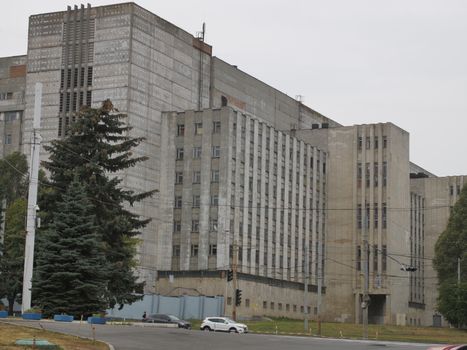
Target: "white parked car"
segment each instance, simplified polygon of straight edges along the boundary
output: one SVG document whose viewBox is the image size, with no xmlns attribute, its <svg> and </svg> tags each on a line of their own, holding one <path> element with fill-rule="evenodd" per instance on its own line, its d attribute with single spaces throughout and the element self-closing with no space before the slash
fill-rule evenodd
<svg viewBox="0 0 467 350">
<path fill-rule="evenodd" d="M 238 323 L 226 317 L 206 317 L 203 321 L 200 327 L 201 330 L 208 331 L 221 331 L 235 333 L 248 333 L 248 328 L 246 324 Z"/>
</svg>

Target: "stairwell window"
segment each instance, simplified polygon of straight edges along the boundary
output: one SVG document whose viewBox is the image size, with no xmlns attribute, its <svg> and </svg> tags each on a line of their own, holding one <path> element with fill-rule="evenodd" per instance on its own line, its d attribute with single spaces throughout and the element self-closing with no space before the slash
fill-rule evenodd
<svg viewBox="0 0 467 350">
<path fill-rule="evenodd" d="M 220 146 L 212 146 L 212 158 L 219 158 L 220 156 Z"/>
</svg>

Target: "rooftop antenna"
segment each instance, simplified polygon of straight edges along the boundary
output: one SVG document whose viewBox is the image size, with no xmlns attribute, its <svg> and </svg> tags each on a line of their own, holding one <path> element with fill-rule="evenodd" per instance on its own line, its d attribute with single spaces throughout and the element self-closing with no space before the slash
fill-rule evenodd
<svg viewBox="0 0 467 350">
<path fill-rule="evenodd" d="M 196 35 L 196 36 L 199 40 L 204 42 L 206 29 L 206 25 L 204 21 L 202 25 L 202 30 L 201 32 L 197 32 Z"/>
<path fill-rule="evenodd" d="M 295 98 L 298 102 L 303 103 L 304 101 L 304 96 L 302 95 L 296 95 Z"/>
</svg>

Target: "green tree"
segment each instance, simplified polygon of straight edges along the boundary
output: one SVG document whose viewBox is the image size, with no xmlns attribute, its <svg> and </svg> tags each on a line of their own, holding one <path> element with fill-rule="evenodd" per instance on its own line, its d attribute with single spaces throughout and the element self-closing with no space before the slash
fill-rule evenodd
<svg viewBox="0 0 467 350">
<path fill-rule="evenodd" d="M 465 315 L 467 315 L 467 295 L 466 291 L 467 273 L 467 186 L 464 186 L 459 199 L 453 207 L 448 222 L 447 228 L 440 236 L 435 246 L 435 253 L 434 266 L 437 272 L 439 283 L 440 284 L 438 302 L 438 309 L 450 323 L 457 326 L 461 326 L 466 323 Z M 458 265 L 459 258 L 461 263 L 461 284 L 457 282 Z M 454 293 L 456 297 L 453 297 Z"/>
<path fill-rule="evenodd" d="M 13 302 L 21 297 L 22 287 L 24 240 L 25 235 L 24 228 L 24 224 L 26 213 L 26 199 L 28 179 L 27 173 L 28 169 L 25 155 L 15 152 L 0 160 L 0 231 L 4 223 L 6 232 L 0 232 L 4 237 L 4 243 L 0 248 L 0 298 L 7 297 L 9 304 L 9 311 L 12 312 Z M 2 222 L 5 213 L 5 223 Z"/>
<path fill-rule="evenodd" d="M 41 234 L 38 242 L 42 249 L 38 250 L 36 257 L 36 265 L 34 273 L 32 293 L 36 304 L 40 306 L 46 316 L 64 313 L 76 316 L 90 314 L 105 310 L 107 303 L 105 297 L 108 270 L 104 252 L 103 242 L 96 224 L 96 219 L 93 212 L 94 208 L 86 196 L 85 188 L 77 180 L 72 182 L 58 204 L 61 210 L 53 214 L 54 220 L 45 231 Z"/>
<path fill-rule="evenodd" d="M 19 301 L 22 291 L 23 279 L 24 257 L 25 238 L 26 234 L 25 227 L 25 220 L 27 208 L 27 202 L 24 198 L 20 198 L 9 205 L 6 211 L 6 222 L 2 256 L 0 258 L 0 296 L 5 297 L 8 301 L 8 311 L 11 316 L 13 313 L 13 306 L 15 301 Z"/>
<path fill-rule="evenodd" d="M 104 248 L 107 261 L 110 265 L 107 276 L 106 296 L 109 307 L 129 303 L 139 299 L 135 292 L 142 292 L 144 284 L 137 281 L 134 271 L 136 264 L 135 258 L 138 236 L 149 221 L 131 212 L 128 207 L 152 195 L 153 191 L 138 193 L 122 187 L 122 176 L 125 170 L 145 161 L 148 157 L 135 157 L 132 150 L 144 140 L 128 136 L 131 129 L 124 121 L 126 115 L 114 110 L 111 101 L 105 101 L 100 109 L 85 108 L 80 111 L 66 138 L 53 141 L 50 146 L 44 146 L 50 155 L 49 161 L 42 163 L 50 173 L 50 184 L 53 190 L 45 194 L 40 207 L 48 213 L 54 213 L 61 210 L 60 205 L 63 189 L 67 187 L 75 177 L 84 185 L 87 196 L 91 201 L 98 231 L 104 242 Z M 52 221 L 46 217 L 46 226 Z"/>
</svg>

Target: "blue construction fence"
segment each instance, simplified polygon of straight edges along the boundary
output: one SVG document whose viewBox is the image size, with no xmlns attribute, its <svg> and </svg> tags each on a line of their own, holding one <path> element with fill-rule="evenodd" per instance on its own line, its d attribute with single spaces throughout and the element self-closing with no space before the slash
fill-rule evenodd
<svg viewBox="0 0 467 350">
<path fill-rule="evenodd" d="M 146 294 L 141 301 L 136 302 L 130 305 L 126 305 L 120 310 L 117 308 L 107 310 L 107 317 L 125 319 L 141 319 L 144 312 L 148 315 L 153 314 L 170 314 L 186 320 L 191 319 L 197 319 L 201 320 L 209 316 L 224 316 L 224 296 L 165 296 L 153 294 Z"/>
</svg>

